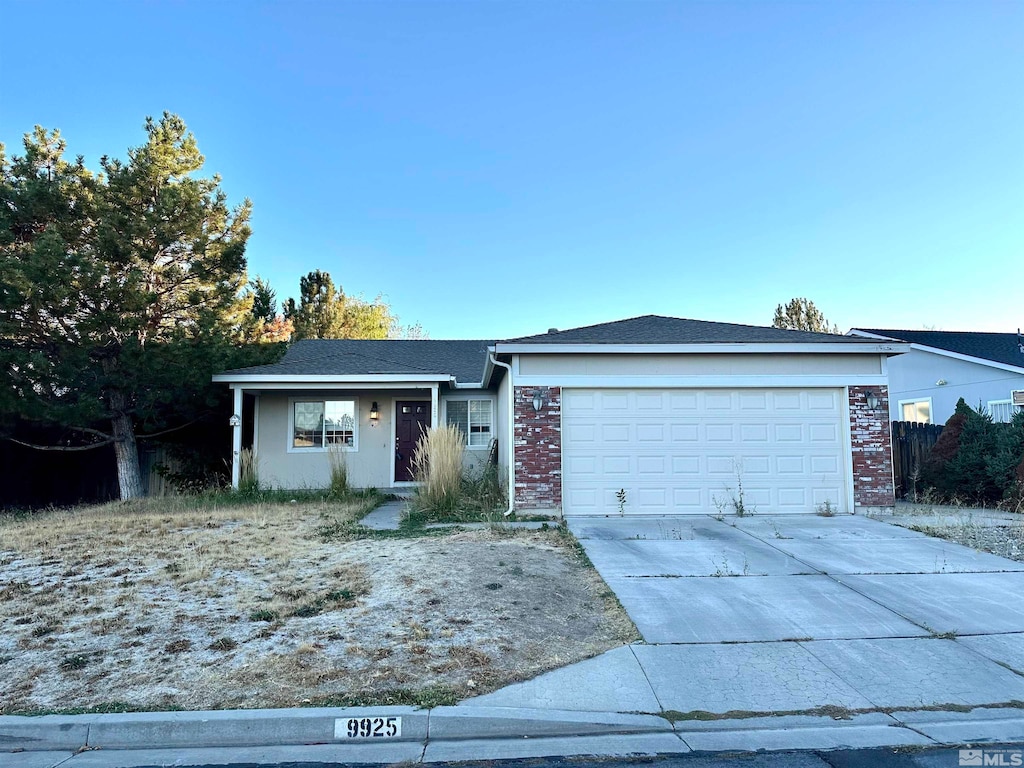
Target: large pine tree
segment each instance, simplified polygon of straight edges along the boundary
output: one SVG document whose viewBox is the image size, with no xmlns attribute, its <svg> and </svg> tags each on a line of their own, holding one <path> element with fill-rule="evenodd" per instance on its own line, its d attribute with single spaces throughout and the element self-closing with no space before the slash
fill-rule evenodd
<svg viewBox="0 0 1024 768">
<path fill-rule="evenodd" d="M 103 157 L 101 174 L 90 173 L 80 156 L 74 163 L 64 159 L 65 143 L 58 132 L 38 127 L 24 138 L 24 155 L 7 159 L 0 144 L 0 365 L 4 379 L 0 391 L 0 408 L 38 422 L 61 425 L 81 437 L 81 444 L 60 446 L 70 449 L 114 444 L 121 498 L 136 498 L 142 491 L 136 440 L 138 427 L 160 429 L 203 404 L 194 401 L 208 390 L 209 374 L 232 356 L 229 342 L 243 325 L 253 299 L 242 292 L 246 282 L 245 244 L 249 236 L 250 202 L 229 209 L 218 177 L 197 177 L 205 161 L 182 119 L 166 112 L 160 120 L 146 119 L 146 143 L 129 150 L 126 162 Z"/>
</svg>

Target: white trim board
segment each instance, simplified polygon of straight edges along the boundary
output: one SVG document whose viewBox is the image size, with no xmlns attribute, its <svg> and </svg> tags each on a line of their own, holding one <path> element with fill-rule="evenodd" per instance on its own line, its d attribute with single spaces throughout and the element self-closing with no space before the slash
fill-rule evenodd
<svg viewBox="0 0 1024 768">
<path fill-rule="evenodd" d="M 373 382 L 351 383 L 330 383 L 308 382 L 308 387 L 300 383 L 270 383 L 230 383 L 229 389 L 244 389 L 248 391 L 306 391 L 352 390 L 371 391 L 406 390 L 429 391 L 436 382 L 403 382 L 387 383 Z"/>
<path fill-rule="evenodd" d="M 348 375 L 312 374 L 235 374 L 226 373 L 213 375 L 212 380 L 218 383 L 258 383 L 263 384 L 278 383 L 356 383 L 365 385 L 400 382 L 451 382 L 455 378 L 450 374 L 370 374 Z"/>
<path fill-rule="evenodd" d="M 550 386 L 596 388 L 755 388 L 834 388 L 848 386 L 883 386 L 888 384 L 888 377 L 882 374 L 840 375 L 697 375 L 690 376 L 666 375 L 626 376 L 574 374 L 534 374 L 515 376 L 515 386 Z"/>
<path fill-rule="evenodd" d="M 495 345 L 496 354 L 574 354 L 578 353 L 599 354 L 774 354 L 782 353 L 791 354 L 901 354 L 909 350 L 910 345 L 902 342 L 887 342 L 881 343 L 849 343 L 837 342 L 807 343 L 736 343 L 652 344 L 547 344 L 499 343 Z"/>
</svg>

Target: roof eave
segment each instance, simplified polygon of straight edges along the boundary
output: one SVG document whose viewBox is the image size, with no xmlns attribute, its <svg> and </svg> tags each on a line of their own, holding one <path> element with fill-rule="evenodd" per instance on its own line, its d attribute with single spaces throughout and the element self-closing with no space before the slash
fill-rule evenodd
<svg viewBox="0 0 1024 768">
<path fill-rule="evenodd" d="M 455 377 L 450 374 L 348 374 L 342 375 L 320 374 L 290 374 L 270 373 L 264 374 L 227 372 L 213 375 L 212 380 L 216 383 L 247 383 L 260 384 L 283 383 L 308 384 L 327 383 L 363 383 L 367 384 L 405 382 L 418 383 L 452 382 Z"/>
<path fill-rule="evenodd" d="M 735 342 L 656 344 L 590 343 L 528 343 L 516 342 L 495 344 L 496 354 L 578 354 L 582 353 L 599 354 L 883 354 L 889 356 L 901 354 L 910 350 L 911 345 L 903 342 L 878 341 L 866 341 L 862 343 L 840 342 Z"/>
<path fill-rule="evenodd" d="M 956 352 L 915 342 L 899 342 L 908 346 L 908 351 L 912 349 L 968 362 L 996 369 L 1017 373 L 1024 375 L 1024 365 L 1016 366 L 1002 362 Z M 852 329 L 848 334 L 869 338 L 883 339 L 888 337 L 881 336 L 856 329 Z"/>
</svg>

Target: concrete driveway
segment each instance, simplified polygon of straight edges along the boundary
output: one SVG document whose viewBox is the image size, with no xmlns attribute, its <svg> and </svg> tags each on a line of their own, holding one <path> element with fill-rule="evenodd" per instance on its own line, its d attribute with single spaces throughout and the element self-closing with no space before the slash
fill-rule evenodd
<svg viewBox="0 0 1024 768">
<path fill-rule="evenodd" d="M 646 640 L 467 702 L 478 705 L 645 712 L 819 713 L 822 706 L 854 710 L 947 710 L 928 714 L 931 718 L 957 717 L 956 710 L 979 705 L 1011 705 L 1024 699 L 1024 565 L 861 516 L 755 516 L 740 518 L 569 519 L 569 525 L 608 584 L 620 600 Z"/>
</svg>

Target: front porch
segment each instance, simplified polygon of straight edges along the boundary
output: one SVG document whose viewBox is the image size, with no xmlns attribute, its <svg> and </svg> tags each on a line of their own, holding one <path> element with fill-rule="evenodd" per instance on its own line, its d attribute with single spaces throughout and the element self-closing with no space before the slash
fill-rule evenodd
<svg viewBox="0 0 1024 768">
<path fill-rule="evenodd" d="M 257 473 L 261 486 L 291 489 L 329 487 L 332 459 L 344 458 L 351 486 L 398 489 L 412 486 L 411 460 L 415 443 L 423 429 L 439 424 L 442 417 L 439 382 L 396 381 L 385 384 L 326 384 L 248 387 L 241 383 L 232 385 L 234 397 L 232 463 L 232 486 L 239 487 L 242 448 L 253 450 Z M 251 433 L 251 446 L 245 437 Z"/>
</svg>

